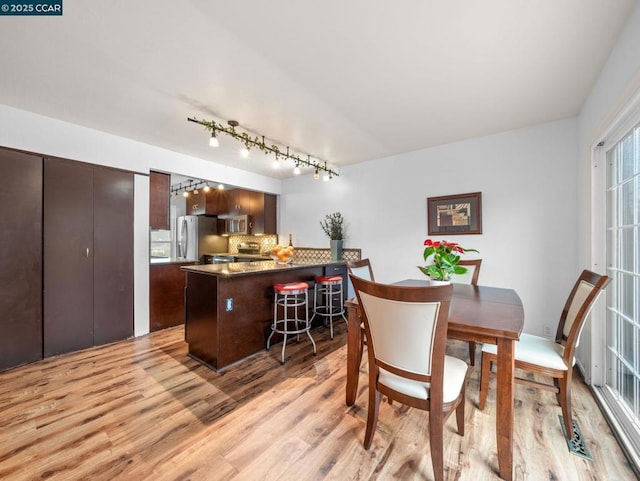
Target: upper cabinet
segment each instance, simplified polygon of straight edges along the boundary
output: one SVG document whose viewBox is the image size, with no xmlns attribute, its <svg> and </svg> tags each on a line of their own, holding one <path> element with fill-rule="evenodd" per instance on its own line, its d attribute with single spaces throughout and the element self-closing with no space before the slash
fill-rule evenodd
<svg viewBox="0 0 640 481">
<path fill-rule="evenodd" d="M 150 225 L 151 229 L 157 229 L 168 230 L 170 222 L 169 206 L 170 200 L 170 175 L 158 172 L 150 171 Z"/>
<path fill-rule="evenodd" d="M 277 234 L 277 196 L 243 189 L 234 189 L 229 191 L 229 214 L 234 215 L 248 215 L 252 216 L 252 233 L 255 235 L 270 234 Z"/>
<path fill-rule="evenodd" d="M 252 231 L 253 235 L 272 234 L 277 234 L 277 195 L 237 188 L 229 190 L 221 190 L 215 189 L 205 192 L 201 189 L 197 194 L 190 192 L 186 202 L 186 215 L 207 215 L 211 216 L 226 215 L 251 215 L 253 224 Z"/>
<path fill-rule="evenodd" d="M 255 198 L 253 218 L 253 234 L 277 234 L 277 196 L 272 194 L 261 193 Z"/>
<path fill-rule="evenodd" d="M 257 197 L 260 193 L 253 191 L 242 189 L 233 189 L 228 191 L 229 203 L 229 209 L 228 213 L 231 215 L 253 215 L 253 208 Z"/>
<path fill-rule="evenodd" d="M 190 191 L 186 204 L 186 211 L 187 215 L 206 215 L 215 216 L 229 213 L 229 198 L 227 191 L 217 189 L 206 192 L 202 189 L 196 194 Z"/>
</svg>

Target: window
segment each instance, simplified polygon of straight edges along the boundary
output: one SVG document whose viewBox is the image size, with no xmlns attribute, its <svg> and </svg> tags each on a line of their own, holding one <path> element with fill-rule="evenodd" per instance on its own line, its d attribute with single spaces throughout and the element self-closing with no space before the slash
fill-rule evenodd
<svg viewBox="0 0 640 481">
<path fill-rule="evenodd" d="M 604 247 L 606 258 L 607 274 L 613 279 L 606 296 L 606 315 L 605 326 L 601 337 L 595 340 L 602 345 L 597 349 L 604 353 L 602 361 L 601 385 L 597 387 L 602 399 L 623 436 L 638 457 L 640 453 L 640 122 L 633 127 L 629 128 L 605 149 L 606 178 L 605 197 L 605 228 Z"/>
</svg>

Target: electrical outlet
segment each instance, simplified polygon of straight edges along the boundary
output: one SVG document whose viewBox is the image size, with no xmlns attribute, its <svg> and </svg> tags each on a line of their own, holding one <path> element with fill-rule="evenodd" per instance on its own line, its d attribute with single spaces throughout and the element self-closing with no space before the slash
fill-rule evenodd
<svg viewBox="0 0 640 481">
<path fill-rule="evenodd" d="M 226 306 L 225 308 L 227 312 L 232 311 L 233 311 L 233 298 L 227 298 L 226 301 Z"/>
<path fill-rule="evenodd" d="M 549 337 L 549 338 L 553 336 L 552 329 L 553 328 L 549 325 L 544 325 L 543 328 L 543 334 L 545 337 Z"/>
</svg>

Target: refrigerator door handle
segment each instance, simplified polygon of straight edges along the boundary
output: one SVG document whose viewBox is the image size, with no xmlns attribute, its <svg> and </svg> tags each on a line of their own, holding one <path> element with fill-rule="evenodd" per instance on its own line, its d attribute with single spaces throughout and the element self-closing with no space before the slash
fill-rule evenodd
<svg viewBox="0 0 640 481">
<path fill-rule="evenodd" d="M 179 234 L 178 251 L 178 258 L 186 258 L 186 251 L 185 253 L 186 248 L 187 226 L 186 219 L 181 219 L 180 224 L 179 230 L 180 236 Z"/>
</svg>

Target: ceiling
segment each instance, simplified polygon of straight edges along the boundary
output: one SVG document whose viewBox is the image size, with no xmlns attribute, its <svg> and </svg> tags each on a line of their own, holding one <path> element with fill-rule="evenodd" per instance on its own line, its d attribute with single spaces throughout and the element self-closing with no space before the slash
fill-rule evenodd
<svg viewBox="0 0 640 481">
<path fill-rule="evenodd" d="M 226 122 L 232 118 L 254 133 L 339 168 L 353 163 L 569 117 L 576 116 L 637 0 L 407 0 L 395 3 L 379 0 L 325 0 L 321 2 L 282 0 L 243 2 L 200 0 L 109 0 L 65 0 L 63 17 L 0 17 L 0 103 L 220 163 L 278 178 L 290 177 L 292 165 L 276 171 L 262 153 L 255 152 L 246 160 L 238 156 L 239 142 L 222 135 L 220 149 L 208 147 L 209 133 L 186 117 Z"/>
</svg>

